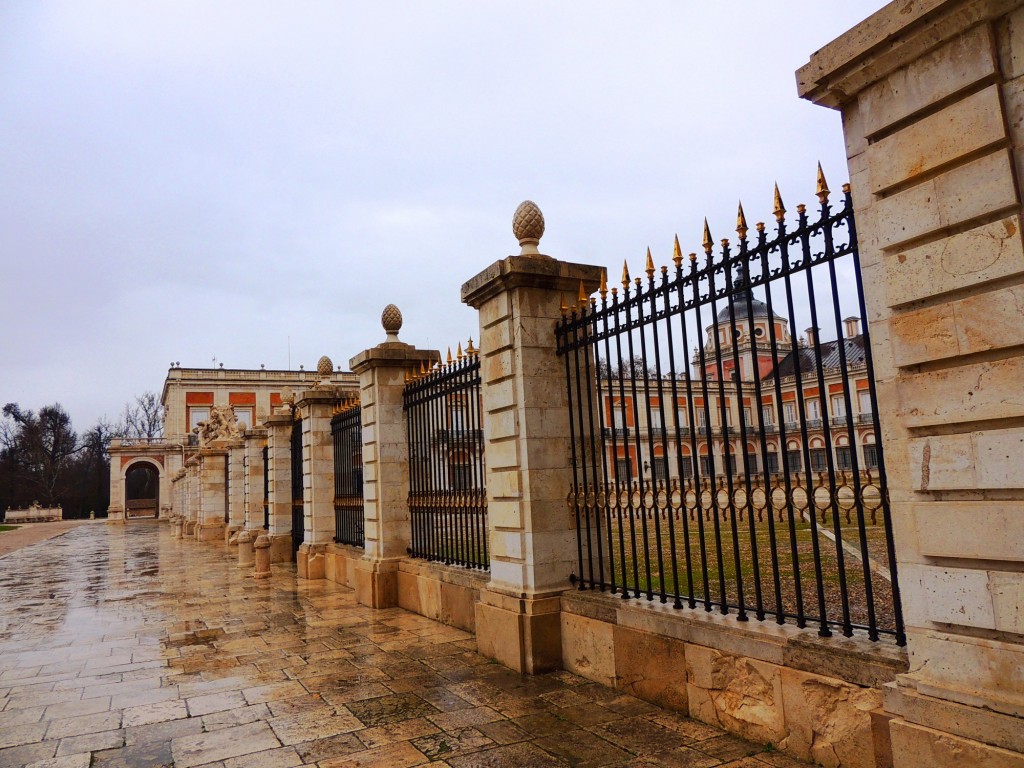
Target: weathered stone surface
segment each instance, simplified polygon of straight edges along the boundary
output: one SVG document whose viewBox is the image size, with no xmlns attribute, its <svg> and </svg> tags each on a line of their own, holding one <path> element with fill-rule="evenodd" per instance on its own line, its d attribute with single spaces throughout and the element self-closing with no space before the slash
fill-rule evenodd
<svg viewBox="0 0 1024 768">
<path fill-rule="evenodd" d="M 1013 357 L 1000 360 L 978 363 L 919 374 L 904 375 L 900 382 L 903 409 L 901 415 L 903 423 L 909 427 L 920 427 L 954 423 L 1011 418 L 1024 416 L 1024 389 L 1018 385 L 1024 380 L 1024 357 Z"/>
<path fill-rule="evenodd" d="M 913 504 L 910 508 L 916 520 L 916 534 L 921 554 L 931 557 L 1024 561 L 1024 538 L 1007 535 L 1007 531 L 1015 530 L 1024 523 L 1024 501 L 993 500 L 989 501 L 940 501 Z M 969 529 L 970 535 L 963 535 Z"/>
<path fill-rule="evenodd" d="M 563 663 L 566 669 L 576 674 L 604 685 L 616 687 L 616 670 L 617 650 L 614 638 L 614 625 L 569 613 L 562 612 L 561 617 L 561 638 Z"/>
<path fill-rule="evenodd" d="M 934 768 L 938 766 L 970 766 L 974 768 L 1024 768 L 1024 755 L 931 729 L 894 719 L 890 725 L 894 752 L 898 757 L 898 768 Z"/>
<path fill-rule="evenodd" d="M 666 637 L 615 625 L 614 630 L 615 667 L 615 687 L 629 694 L 673 710 L 688 711 L 685 653 L 685 644 Z"/>
<path fill-rule="evenodd" d="M 962 489 L 1009 489 L 1024 488 L 1024 470 L 1019 459 L 1024 446 L 1024 428 L 1000 429 L 910 439 L 906 444 L 910 470 L 910 478 L 913 488 L 920 491 Z"/>
</svg>

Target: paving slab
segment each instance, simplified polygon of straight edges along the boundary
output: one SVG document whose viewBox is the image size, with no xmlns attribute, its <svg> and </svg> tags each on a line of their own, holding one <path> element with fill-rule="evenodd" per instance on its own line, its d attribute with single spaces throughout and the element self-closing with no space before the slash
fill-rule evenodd
<svg viewBox="0 0 1024 768">
<path fill-rule="evenodd" d="M 518 675 L 476 654 L 474 636 L 400 609 L 373 610 L 357 604 L 352 590 L 327 581 L 298 581 L 292 565 L 274 565 L 272 578 L 258 581 L 239 569 L 231 550 L 219 544 L 173 539 L 165 522 L 139 521 L 125 525 L 87 524 L 7 553 L 0 572 L 0 728 L 0 766 L 210 766 L 268 768 L 383 766 L 616 766 L 667 765 L 748 768 L 779 766 L 780 754 L 565 672 L 533 677 Z"/>
</svg>

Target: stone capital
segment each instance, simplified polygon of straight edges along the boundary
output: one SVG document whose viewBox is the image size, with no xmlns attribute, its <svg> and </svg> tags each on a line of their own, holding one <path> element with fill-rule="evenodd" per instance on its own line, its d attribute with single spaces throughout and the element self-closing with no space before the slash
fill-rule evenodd
<svg viewBox="0 0 1024 768">
<path fill-rule="evenodd" d="M 350 359 L 350 367 L 354 373 L 358 374 L 378 368 L 385 367 L 410 368 L 422 362 L 431 365 L 440 360 L 440 352 L 436 350 L 422 350 L 402 342 L 384 342 L 374 347 L 363 351 Z"/>
<path fill-rule="evenodd" d="M 289 413 L 277 413 L 268 416 L 264 423 L 264 427 L 268 430 L 277 427 L 290 426 L 293 422 L 293 416 Z"/>
<path fill-rule="evenodd" d="M 329 388 L 303 391 L 296 399 L 296 408 L 303 409 L 318 405 L 327 405 L 332 406 L 340 401 L 341 397 L 341 393 L 339 389 L 333 387 Z"/>
<path fill-rule="evenodd" d="M 477 310 L 489 299 L 503 292 L 521 287 L 544 288 L 556 291 L 564 291 L 571 299 L 578 295 L 581 280 L 587 294 L 594 292 L 599 286 L 602 274 L 602 267 L 559 261 L 549 257 L 533 256 L 510 256 L 494 263 L 463 284 L 461 291 L 461 300 Z"/>
</svg>

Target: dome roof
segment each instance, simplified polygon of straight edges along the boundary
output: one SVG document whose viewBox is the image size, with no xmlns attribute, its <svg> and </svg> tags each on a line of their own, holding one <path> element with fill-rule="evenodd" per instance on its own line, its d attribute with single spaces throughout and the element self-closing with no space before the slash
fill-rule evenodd
<svg viewBox="0 0 1024 768">
<path fill-rule="evenodd" d="M 745 292 L 735 297 L 733 307 L 733 311 L 737 320 L 748 319 L 748 305 L 747 298 L 750 294 Z M 763 302 L 755 298 L 750 297 L 750 308 L 753 318 L 765 318 L 769 317 L 769 313 L 767 305 Z M 717 322 L 728 322 L 730 318 L 730 309 L 728 305 L 718 312 L 716 319 Z"/>
</svg>

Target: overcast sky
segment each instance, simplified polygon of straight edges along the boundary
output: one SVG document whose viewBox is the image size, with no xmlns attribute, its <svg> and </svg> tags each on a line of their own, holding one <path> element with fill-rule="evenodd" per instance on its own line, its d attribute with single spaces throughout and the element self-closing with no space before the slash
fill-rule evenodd
<svg viewBox="0 0 1024 768">
<path fill-rule="evenodd" d="M 460 303 L 460 285 L 492 262 L 518 250 L 509 223 L 521 199 L 538 202 L 548 222 L 540 251 L 562 259 L 604 265 L 616 276 L 625 257 L 639 271 L 648 245 L 659 264 L 668 262 L 675 232 L 686 250 L 698 250 L 704 215 L 716 238 L 733 236 L 737 200 L 742 198 L 749 221 L 771 219 L 772 183 L 777 180 L 788 208 L 813 200 L 815 164 L 820 159 L 834 191 L 847 177 L 839 114 L 797 99 L 794 72 L 812 53 L 885 4 L 880 0 L 760 2 L 209 2 L 55 2 L 1 0 L 0 21 L 0 401 L 35 409 L 60 400 L 81 431 L 145 390 L 159 390 L 171 360 L 186 367 L 285 368 L 313 368 L 322 353 L 346 367 L 350 356 L 383 340 L 378 316 L 393 301 L 405 314 L 402 341 L 442 349 L 477 333 L 476 313 Z"/>
</svg>

